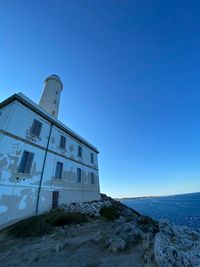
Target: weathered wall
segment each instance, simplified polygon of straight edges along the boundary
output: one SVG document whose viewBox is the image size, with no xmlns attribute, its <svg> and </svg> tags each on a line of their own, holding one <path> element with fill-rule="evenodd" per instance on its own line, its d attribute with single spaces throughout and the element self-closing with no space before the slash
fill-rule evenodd
<svg viewBox="0 0 200 267">
<path fill-rule="evenodd" d="M 46 159 L 43 177 L 41 177 L 42 171 L 50 129 L 50 123 L 16 101 L 0 111 L 0 227 L 24 217 L 35 214 L 38 191 L 41 178 L 42 178 L 42 184 L 39 201 L 39 213 L 52 208 L 52 191 L 59 191 L 59 204 L 77 201 L 84 201 L 100 199 L 99 187 L 98 166 L 97 154 L 87 147 L 81 144 L 64 132 L 53 126 L 51 135 L 49 141 L 49 148 Z M 34 158 L 30 174 L 23 174 L 18 172 L 19 164 L 24 150 L 34 153 Z M 42 128 L 40 138 L 31 137 L 30 130 L 34 118 L 42 122 Z M 57 161 L 63 162 L 63 175 L 61 180 L 55 179 L 55 170 Z M 59 149 L 60 136 L 61 134 L 67 137 L 66 150 Z M 77 168 L 81 168 L 82 172 L 82 179 L 81 183 L 77 183 Z M 83 155 L 82 159 L 78 157 L 78 145 L 81 145 L 83 149 Z M 90 172 L 94 172 L 95 181 L 92 185 Z M 90 153 L 94 153 L 94 163 L 91 164 Z"/>
</svg>

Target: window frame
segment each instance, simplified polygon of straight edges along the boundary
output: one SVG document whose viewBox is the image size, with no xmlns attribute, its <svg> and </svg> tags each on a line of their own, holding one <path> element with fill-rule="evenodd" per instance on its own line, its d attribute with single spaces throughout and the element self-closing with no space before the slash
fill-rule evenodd
<svg viewBox="0 0 200 267">
<path fill-rule="evenodd" d="M 30 174 L 32 167 L 34 157 L 34 153 L 32 152 L 30 152 L 26 150 L 24 150 L 21 158 L 20 163 L 18 167 L 18 171 L 19 173 Z"/>
<path fill-rule="evenodd" d="M 94 163 L 94 153 L 91 152 L 90 155 L 90 160 L 93 165 Z"/>
<path fill-rule="evenodd" d="M 94 185 L 95 183 L 95 176 L 93 172 L 91 172 L 91 184 Z"/>
<path fill-rule="evenodd" d="M 81 168 L 77 168 L 77 183 L 81 183 L 82 181 L 82 169 Z"/>
<path fill-rule="evenodd" d="M 80 145 L 78 145 L 78 157 L 81 158 L 83 157 L 83 147 Z"/>
<path fill-rule="evenodd" d="M 59 146 L 60 149 L 66 150 L 66 143 L 67 139 L 64 135 L 60 135 L 60 139 Z M 64 142 L 64 146 L 62 146 L 63 144 Z M 63 140 L 64 140 L 64 141 L 63 142 Z"/>
<path fill-rule="evenodd" d="M 60 180 L 62 179 L 63 169 L 63 162 L 57 161 L 56 166 L 55 173 L 55 177 L 53 178 Z"/>
<path fill-rule="evenodd" d="M 42 129 L 42 124 L 43 126 L 42 122 L 36 119 L 34 119 L 32 123 L 31 129 L 30 130 L 30 134 L 35 137 L 40 138 L 41 131 Z"/>
</svg>

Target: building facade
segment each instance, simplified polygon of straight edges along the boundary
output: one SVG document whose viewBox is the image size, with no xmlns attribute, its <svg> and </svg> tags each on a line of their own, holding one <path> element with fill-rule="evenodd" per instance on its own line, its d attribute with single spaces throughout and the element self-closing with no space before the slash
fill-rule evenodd
<svg viewBox="0 0 200 267">
<path fill-rule="evenodd" d="M 45 86 L 39 106 L 21 93 L 14 95 L 0 103 L 0 228 L 23 218 L 46 211 L 66 203 L 78 201 L 90 201 L 100 199 L 98 160 L 98 150 L 92 145 L 73 131 L 57 120 L 62 83 L 57 75 L 52 75 L 46 79 Z"/>
</svg>

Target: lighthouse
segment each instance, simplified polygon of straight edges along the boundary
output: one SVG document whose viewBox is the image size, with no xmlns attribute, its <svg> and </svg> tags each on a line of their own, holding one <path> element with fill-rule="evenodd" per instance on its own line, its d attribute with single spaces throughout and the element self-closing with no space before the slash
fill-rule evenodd
<svg viewBox="0 0 200 267">
<path fill-rule="evenodd" d="M 39 106 L 41 107 L 55 118 L 57 119 L 58 117 L 59 105 L 61 92 L 63 88 L 63 85 L 58 75 L 53 74 L 53 75 L 47 77 L 45 81 L 45 84 L 42 95 L 40 99 Z"/>
</svg>

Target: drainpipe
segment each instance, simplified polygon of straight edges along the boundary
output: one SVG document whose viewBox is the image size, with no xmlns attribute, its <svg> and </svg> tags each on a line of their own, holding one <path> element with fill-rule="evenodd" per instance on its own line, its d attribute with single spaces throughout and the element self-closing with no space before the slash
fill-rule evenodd
<svg viewBox="0 0 200 267">
<path fill-rule="evenodd" d="M 45 154 L 42 168 L 41 176 L 39 185 L 37 198 L 36 207 L 36 214 L 38 214 L 39 201 L 40 199 L 41 188 L 43 177 L 45 167 L 47 156 L 49 145 L 51 135 L 53 124 L 51 124 L 48 138 L 47 145 L 45 150 Z"/>
</svg>

